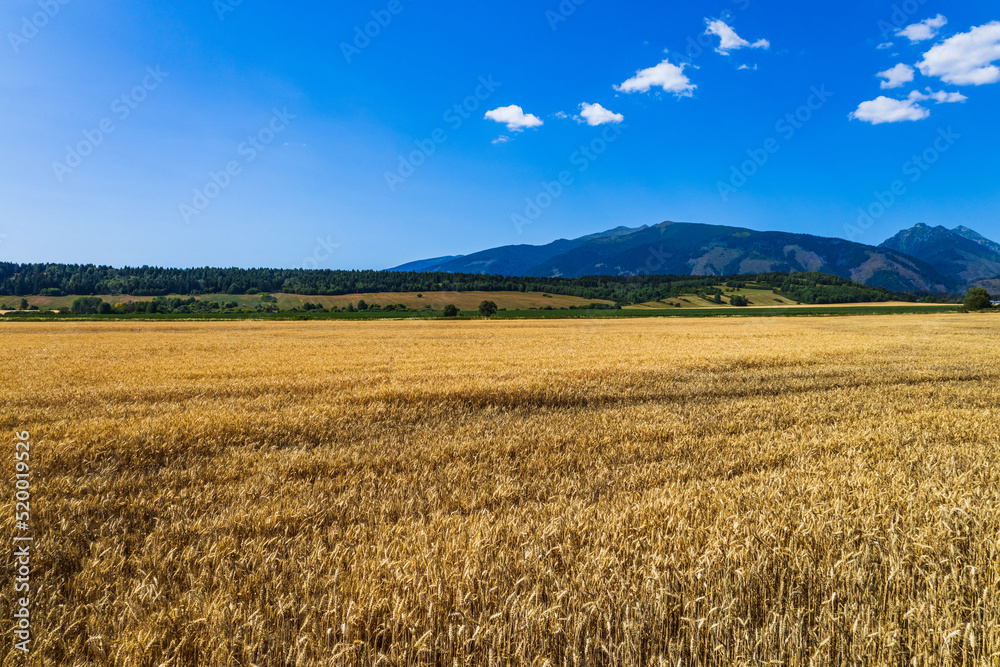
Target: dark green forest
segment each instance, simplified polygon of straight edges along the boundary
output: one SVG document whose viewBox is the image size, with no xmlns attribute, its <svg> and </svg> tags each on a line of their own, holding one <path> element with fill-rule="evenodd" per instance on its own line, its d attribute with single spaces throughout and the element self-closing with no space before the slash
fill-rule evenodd
<svg viewBox="0 0 1000 667">
<path fill-rule="evenodd" d="M 780 274 L 751 274 L 727 277 L 707 276 L 596 276 L 577 278 L 499 276 L 468 274 L 365 271 L 213 268 L 174 269 L 151 267 L 129 268 L 88 265 L 0 263 L 0 296 L 61 295 L 97 296 L 102 295 L 142 296 L 285 293 L 303 295 L 340 295 L 373 292 L 494 291 L 541 292 L 613 301 L 622 305 L 653 301 L 688 294 L 715 295 L 721 285 L 740 287 L 750 284 L 769 289 L 789 299 L 810 304 L 827 304 L 913 300 L 919 295 L 897 293 L 856 283 L 831 275 L 816 273 Z"/>
</svg>

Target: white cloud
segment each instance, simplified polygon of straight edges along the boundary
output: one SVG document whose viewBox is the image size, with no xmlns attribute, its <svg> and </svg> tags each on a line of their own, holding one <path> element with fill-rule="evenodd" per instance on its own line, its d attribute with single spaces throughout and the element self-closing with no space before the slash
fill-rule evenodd
<svg viewBox="0 0 1000 667">
<path fill-rule="evenodd" d="M 930 113 L 927 109 L 918 105 L 915 101 L 910 99 L 900 100 L 880 96 L 874 100 L 863 102 L 859 105 L 858 109 L 850 114 L 849 118 L 863 121 L 875 125 L 879 124 L 921 120 L 929 117 Z"/>
<path fill-rule="evenodd" d="M 879 72 L 876 76 L 885 79 L 881 84 L 881 89 L 887 89 L 898 88 L 914 80 L 915 70 L 910 66 L 903 64 L 899 64 L 883 72 Z"/>
<path fill-rule="evenodd" d="M 511 105 L 506 107 L 502 107 L 489 111 L 485 115 L 486 119 L 493 120 L 507 125 L 508 130 L 513 131 L 520 131 L 526 128 L 537 127 L 543 125 L 543 121 L 532 114 L 525 114 L 520 106 L 515 105 Z"/>
<path fill-rule="evenodd" d="M 665 60 L 658 65 L 638 71 L 635 76 L 625 81 L 619 86 L 615 86 L 615 90 L 626 93 L 639 92 L 647 92 L 653 87 L 661 87 L 664 91 L 673 93 L 679 97 L 685 96 L 691 97 L 697 86 L 693 84 L 683 72 L 688 63 L 683 63 L 679 66 L 672 64 L 669 60 Z"/>
<path fill-rule="evenodd" d="M 925 53 L 923 59 L 917 66 L 924 75 L 937 77 L 948 83 L 959 85 L 976 85 L 991 84 L 1000 81 L 1000 69 L 991 63 L 1000 59 L 1000 21 L 995 21 L 972 29 L 968 32 L 958 34 L 938 44 Z"/>
<path fill-rule="evenodd" d="M 911 92 L 909 96 L 910 100 L 920 101 L 933 100 L 938 103 L 954 103 L 965 102 L 968 98 L 964 95 L 958 92 L 952 92 L 950 93 L 942 91 L 935 92 L 928 88 L 926 94 L 915 91 Z"/>
<path fill-rule="evenodd" d="M 849 115 L 849 119 L 855 119 L 875 124 L 922 120 L 930 116 L 930 111 L 917 103 L 932 100 L 939 104 L 965 102 L 967 97 L 957 92 L 950 93 L 942 91 L 934 92 L 928 87 L 925 94 L 919 91 L 912 91 L 905 100 L 894 99 L 881 96 L 874 100 L 861 103 L 856 111 Z"/>
<path fill-rule="evenodd" d="M 876 49 L 881 50 L 889 49 L 893 47 L 894 46 L 893 42 L 887 42 L 879 44 L 876 48 Z"/>
<path fill-rule="evenodd" d="M 751 70 L 756 71 L 758 68 L 757 64 L 753 65 L 752 67 L 748 65 L 744 64 L 743 64 L 738 67 L 738 70 Z"/>
<path fill-rule="evenodd" d="M 505 135 L 500 135 L 502 136 L 499 136 L 490 143 L 495 144 L 499 144 L 506 143 L 510 141 L 509 137 Z"/>
<path fill-rule="evenodd" d="M 706 19 L 707 29 L 705 34 L 718 36 L 720 39 L 720 44 L 715 50 L 722 55 L 729 55 L 730 51 L 737 50 L 743 48 L 761 48 L 766 49 L 770 47 L 769 41 L 765 39 L 760 39 L 752 44 L 748 41 L 742 38 L 727 24 L 720 20 L 714 20 Z"/>
<path fill-rule="evenodd" d="M 566 119 L 569 117 L 566 113 L 562 111 L 559 111 L 552 115 L 556 118 L 561 119 Z"/>
<path fill-rule="evenodd" d="M 939 103 L 948 103 L 965 102 L 968 98 L 962 94 L 957 92 L 949 93 L 939 92 L 933 94 L 932 97 Z"/>
<path fill-rule="evenodd" d="M 624 117 L 622 114 L 614 113 L 604 107 L 598 103 L 592 104 L 586 103 L 582 103 L 580 117 L 584 121 L 591 126 L 597 126 L 612 123 L 620 123 L 624 121 Z"/>
<path fill-rule="evenodd" d="M 895 34 L 906 37 L 913 43 L 929 40 L 935 38 L 943 27 L 948 23 L 948 19 L 939 13 L 935 18 L 927 19 L 921 22 L 907 26 L 898 30 Z"/>
</svg>

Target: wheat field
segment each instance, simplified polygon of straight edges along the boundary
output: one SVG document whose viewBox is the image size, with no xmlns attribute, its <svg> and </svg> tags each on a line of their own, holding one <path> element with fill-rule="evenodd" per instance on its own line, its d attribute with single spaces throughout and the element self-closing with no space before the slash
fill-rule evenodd
<svg viewBox="0 0 1000 667">
<path fill-rule="evenodd" d="M 968 314 L 789 319 L 527 321 L 0 323 L 0 426 L 5 485 L 2 535 L 13 534 L 13 432 L 31 431 L 32 448 L 32 646 L 27 657 L 13 649 L 8 630 L 0 643 L 1 665 L 553 665 L 996 665 L 1000 658 L 1000 317 Z M 5 577 L 0 601 L 9 629 L 14 592 Z"/>
</svg>

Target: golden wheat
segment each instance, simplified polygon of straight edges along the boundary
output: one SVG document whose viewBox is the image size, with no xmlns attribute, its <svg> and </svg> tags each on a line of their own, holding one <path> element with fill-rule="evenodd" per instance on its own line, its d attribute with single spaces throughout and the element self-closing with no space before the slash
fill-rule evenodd
<svg viewBox="0 0 1000 667">
<path fill-rule="evenodd" d="M 927 315 L 796 319 L 472 322 L 0 323 L 0 451 L 10 471 L 15 430 L 32 432 L 35 545 L 32 578 L 33 647 L 26 664 L 39 665 L 789 665 L 983 665 L 1000 663 L 1000 320 L 991 316 Z M 0 645 L 0 665 L 23 664 L 7 632 Z M 0 606 L 9 620 L 14 587 L 3 584 Z M 3 539 L 14 533 L 12 504 L 5 500 Z"/>
</svg>

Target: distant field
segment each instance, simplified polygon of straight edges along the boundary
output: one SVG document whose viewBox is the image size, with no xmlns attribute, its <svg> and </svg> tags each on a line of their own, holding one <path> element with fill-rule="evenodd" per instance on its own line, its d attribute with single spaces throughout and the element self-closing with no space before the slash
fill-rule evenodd
<svg viewBox="0 0 1000 667">
<path fill-rule="evenodd" d="M 369 293 L 338 296 L 319 296 L 277 295 L 279 306 L 290 307 L 309 301 L 322 304 L 326 307 L 334 306 L 345 307 L 350 303 L 356 304 L 360 300 L 365 300 L 368 304 L 376 303 L 383 305 L 402 303 L 408 307 L 419 309 L 428 306 L 435 310 L 441 310 L 447 305 L 451 304 L 462 310 L 475 311 L 483 300 L 493 300 L 500 309 L 517 310 L 546 307 L 559 308 L 574 306 L 586 306 L 592 303 L 613 304 L 613 302 L 596 299 L 586 299 L 570 296 L 555 295 L 545 296 L 541 293 L 503 292 L 425 292 L 421 298 L 414 293 L 400 293 Z"/>
<path fill-rule="evenodd" d="M 607 301 L 558 295 L 545 296 L 541 293 L 501 292 L 428 292 L 419 297 L 414 293 L 395 293 L 383 292 L 333 296 L 316 296 L 275 293 L 279 307 L 286 309 L 297 308 L 308 302 L 326 307 L 345 307 L 349 304 L 356 304 L 360 300 L 381 305 L 403 304 L 411 308 L 421 309 L 428 305 L 435 310 L 442 310 L 446 305 L 453 304 L 461 310 L 476 310 L 483 300 L 492 300 L 502 309 L 525 309 L 551 307 L 587 306 L 591 303 L 613 304 Z M 262 303 L 260 295 L 205 294 L 196 296 L 200 301 L 237 302 L 241 307 L 254 307 Z M 68 308 L 78 296 L 50 297 L 28 296 L 28 303 L 44 309 Z M 150 301 L 154 297 L 118 296 L 101 296 L 108 303 Z M 16 307 L 21 297 L 0 297 L 0 303 Z M 168 297 L 189 298 L 189 295 L 168 295 Z"/>
<path fill-rule="evenodd" d="M 510 311 L 496 314 L 497 318 L 553 319 L 565 318 L 585 318 L 598 319 L 621 318 L 676 318 L 729 317 L 748 318 L 769 317 L 875 315 L 948 313 L 956 311 L 960 306 L 935 304 L 916 304 L 901 302 L 886 303 L 825 305 L 796 305 L 765 307 L 747 307 L 717 306 L 710 308 L 626 308 L 619 310 L 570 311 Z"/>
<path fill-rule="evenodd" d="M 925 314 L 921 316 L 517 321 L 115 322 L 0 322 L 0 459 L 13 489 L 14 432 L 31 432 L 31 657 L 15 659 L 10 633 L 0 645 L 0 664 L 141 666 L 430 665 L 668 666 L 995 665 L 1000 652 L 1000 332 L 995 315 Z M 17 534 L 12 502 L 0 518 L 4 539 Z M 14 609 L 14 586 L 0 585 L 0 609 Z"/>
<path fill-rule="evenodd" d="M 278 306 L 284 310 L 300 308 L 306 303 L 319 304 L 326 308 L 337 307 L 344 308 L 361 300 L 378 305 L 401 304 L 419 311 L 429 306 L 433 311 L 439 311 L 451 303 L 463 311 L 474 312 L 482 300 L 493 300 L 501 310 L 511 311 L 508 315 L 519 315 L 521 311 L 550 307 L 556 309 L 585 307 L 592 303 L 614 305 L 612 301 L 536 293 L 508 292 L 427 292 L 418 297 L 417 293 L 384 292 L 331 296 L 317 296 L 274 293 Z M 657 311 L 660 316 L 683 310 L 714 314 L 720 310 L 743 311 L 748 309 L 801 308 L 872 308 L 883 309 L 887 307 L 941 309 L 950 310 L 955 306 L 893 302 L 862 304 L 801 304 L 776 295 L 770 290 L 746 288 L 736 292 L 724 291 L 724 304 L 716 304 L 711 300 L 693 295 L 687 295 L 625 307 L 624 311 Z M 256 307 L 263 303 L 259 295 L 204 294 L 196 297 L 204 301 L 235 302 L 241 307 Z M 43 309 L 69 308 L 76 296 L 50 297 L 28 296 L 28 303 Z M 151 301 L 153 297 L 116 296 L 101 296 L 107 303 Z M 748 307 L 733 307 L 728 302 L 735 293 L 745 296 L 752 302 Z M 0 297 L 0 305 L 16 306 L 21 297 Z M 634 312 L 598 313 L 601 316 L 629 316 Z M 189 298 L 181 295 L 168 295 L 168 297 Z"/>
<path fill-rule="evenodd" d="M 684 295 L 680 297 L 667 298 L 662 301 L 639 304 L 628 308 L 682 308 L 710 308 L 729 307 L 729 300 L 733 295 L 738 294 L 747 297 L 751 303 L 751 307 L 786 305 L 797 305 L 795 301 L 774 294 L 772 290 L 745 288 L 738 291 L 730 291 L 724 288 L 723 298 L 725 303 L 722 307 L 709 299 L 693 295 Z"/>
<path fill-rule="evenodd" d="M 804 317 L 952 313 L 960 308 L 956 305 L 901 303 L 775 306 L 768 307 L 661 308 L 516 310 L 501 310 L 492 319 L 614 319 L 730 317 L 735 318 L 778 317 Z M 360 321 L 369 320 L 418 319 L 441 319 L 441 311 L 410 310 L 386 312 L 358 312 L 258 313 L 222 312 L 183 314 L 165 314 L 93 315 L 89 316 L 59 315 L 48 312 L 27 312 L 10 315 L 19 320 L 68 320 L 91 319 L 97 321 L 128 320 L 182 321 L 189 320 L 279 320 L 302 319 Z M 478 311 L 473 308 L 460 311 L 460 318 L 479 318 Z M 12 311 L 0 311 L 3 316 Z"/>
</svg>

